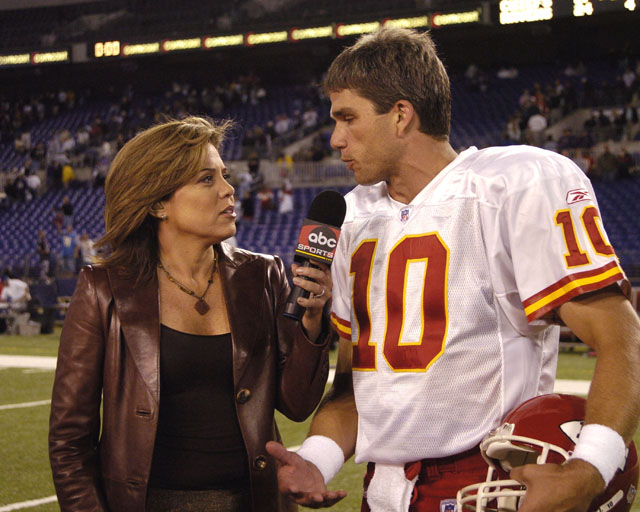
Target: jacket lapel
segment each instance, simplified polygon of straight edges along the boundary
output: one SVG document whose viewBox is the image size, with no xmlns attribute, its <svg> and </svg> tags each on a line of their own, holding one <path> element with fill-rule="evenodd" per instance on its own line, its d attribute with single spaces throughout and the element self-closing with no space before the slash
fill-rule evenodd
<svg viewBox="0 0 640 512">
<path fill-rule="evenodd" d="M 240 261 L 232 255 L 233 248 L 225 244 L 220 244 L 220 264 L 219 269 L 232 335 L 234 364 L 239 376 L 248 361 L 257 339 L 261 325 L 264 321 L 262 317 L 264 313 L 265 274 L 262 261 L 258 259 L 247 261 Z"/>
<path fill-rule="evenodd" d="M 130 353 L 143 380 L 154 398 L 159 402 L 159 346 L 160 340 L 158 286 L 156 280 L 134 287 L 130 279 L 126 279 L 111 270 L 109 274 L 114 298 L 115 310 L 120 320 L 124 341 Z"/>
</svg>

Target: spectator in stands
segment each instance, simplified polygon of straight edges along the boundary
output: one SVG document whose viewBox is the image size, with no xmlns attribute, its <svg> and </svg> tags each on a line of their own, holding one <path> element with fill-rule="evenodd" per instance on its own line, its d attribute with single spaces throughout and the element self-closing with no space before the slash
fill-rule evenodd
<svg viewBox="0 0 640 512">
<path fill-rule="evenodd" d="M 62 231 L 62 229 L 64 225 L 64 220 L 62 212 L 63 211 L 56 207 L 53 211 L 52 227 L 53 227 L 58 235 L 60 235 Z"/>
<path fill-rule="evenodd" d="M 62 186 L 65 188 L 69 188 L 75 179 L 75 172 L 73 167 L 70 161 L 67 156 L 67 160 L 62 164 L 62 168 L 61 172 L 62 174 L 61 178 Z"/>
<path fill-rule="evenodd" d="M 291 181 L 289 177 L 289 173 L 285 170 L 282 174 L 282 184 L 280 189 L 279 200 L 279 214 L 283 215 L 291 213 L 293 210 L 293 187 Z"/>
<path fill-rule="evenodd" d="M 592 178 L 596 178 L 606 182 L 614 181 L 617 177 L 619 164 L 618 159 L 611 151 L 609 145 L 605 143 L 603 153 L 597 158 Z"/>
<path fill-rule="evenodd" d="M 128 142 L 115 158 L 105 186 L 106 233 L 99 245 L 110 246 L 112 253 L 96 267 L 83 269 L 62 330 L 51 408 L 50 431 L 50 460 L 59 503 L 62 510 L 160 511 L 221 510 L 232 512 L 283 512 L 292 508 L 278 490 L 275 465 L 268 460 L 264 444 L 279 437 L 274 420 L 274 407 L 298 422 L 311 413 L 321 398 L 327 376 L 330 330 L 323 310 L 333 288 L 327 267 L 294 268 L 295 283 L 313 294 L 298 302 L 307 308 L 299 323 L 281 315 L 290 290 L 283 263 L 276 257 L 254 254 L 222 242 L 236 232 L 233 194 L 218 149 L 228 124 L 213 125 L 206 119 L 191 117 L 151 127 Z M 102 400 L 104 422 L 99 421 Z"/>
<path fill-rule="evenodd" d="M 627 66 L 622 76 L 622 80 L 624 85 L 624 97 L 625 95 L 624 101 L 630 101 L 633 93 L 634 88 L 636 85 L 636 76 L 634 72 L 631 67 Z"/>
<path fill-rule="evenodd" d="M 276 120 L 274 126 L 276 136 L 280 139 L 280 144 L 285 143 L 288 139 L 289 133 L 291 129 L 291 121 L 288 115 L 284 113 L 282 113 L 276 116 Z"/>
<path fill-rule="evenodd" d="M 78 242 L 77 234 L 74 232 L 72 224 L 67 224 L 61 235 L 61 253 L 62 267 L 65 272 L 73 274 L 76 270 L 76 249 Z"/>
<path fill-rule="evenodd" d="M 273 210 L 275 205 L 274 204 L 274 194 L 272 190 L 264 183 L 257 193 L 257 197 L 259 205 L 261 210 L 266 211 Z"/>
<path fill-rule="evenodd" d="M 628 179 L 631 175 L 631 171 L 634 165 L 634 161 L 632 156 L 625 147 L 622 147 L 620 155 L 618 157 L 618 179 Z"/>
<path fill-rule="evenodd" d="M 618 108 L 613 110 L 614 140 L 619 141 L 622 139 L 626 125 L 626 119 L 625 114 L 623 108 Z"/>
<path fill-rule="evenodd" d="M 36 248 L 39 260 L 40 271 L 39 276 L 39 280 L 44 283 L 49 283 L 49 278 L 50 266 L 51 250 L 44 230 L 40 230 L 38 236 L 36 243 Z"/>
<path fill-rule="evenodd" d="M 607 141 L 613 137 L 613 130 L 612 121 L 608 113 L 606 113 L 602 108 L 598 112 L 597 125 L 598 141 Z"/>
<path fill-rule="evenodd" d="M 77 130 L 76 134 L 76 138 L 75 153 L 78 154 L 83 154 L 89 148 L 89 144 L 90 138 L 89 133 L 86 126 L 82 126 Z"/>
<path fill-rule="evenodd" d="M 63 198 L 62 204 L 60 210 L 62 213 L 64 226 L 73 225 L 74 217 L 74 209 L 69 197 L 66 194 Z"/>
<path fill-rule="evenodd" d="M 624 116 L 626 121 L 624 130 L 623 135 L 624 140 L 633 140 L 638 124 L 639 117 L 638 110 L 633 103 L 630 102 L 625 105 L 624 110 Z"/>
<path fill-rule="evenodd" d="M 236 195 L 239 200 L 239 220 L 244 219 L 251 221 L 254 215 L 254 206 L 251 191 L 252 178 L 247 169 L 241 169 L 237 175 L 237 180 Z"/>
<path fill-rule="evenodd" d="M 543 146 L 545 135 L 545 131 L 547 127 L 547 118 L 539 111 L 529 116 L 527 123 L 527 142 L 532 145 L 539 147 Z"/>
<path fill-rule="evenodd" d="M 510 116 L 505 128 L 504 136 L 507 143 L 512 144 L 520 144 L 522 141 L 522 132 L 520 127 L 521 117 L 520 113 L 516 112 Z"/>
<path fill-rule="evenodd" d="M 576 138 L 573 131 L 570 127 L 566 127 L 563 131 L 557 142 L 558 146 L 558 150 L 562 152 L 565 149 L 572 149 L 576 147 L 577 143 Z"/>
<path fill-rule="evenodd" d="M 318 113 L 314 106 L 309 104 L 302 115 L 303 132 L 305 136 L 316 130 L 318 123 Z"/>
<path fill-rule="evenodd" d="M 13 201 L 22 202 L 26 201 L 27 197 L 27 187 L 24 175 L 20 174 L 17 168 L 13 167 L 7 175 L 7 182 L 5 186 L 5 191 L 9 199 Z"/>
<path fill-rule="evenodd" d="M 584 173 L 589 176 L 591 172 L 594 165 L 594 160 L 589 149 L 583 149 L 572 159 Z"/>
<path fill-rule="evenodd" d="M 558 152 L 558 147 L 559 149 L 558 143 L 554 138 L 552 134 L 547 134 L 545 141 L 543 145 L 543 148 L 550 151 Z"/>
<path fill-rule="evenodd" d="M 46 149 L 44 141 L 39 141 L 32 150 L 30 154 L 31 158 L 34 163 L 34 169 L 36 170 L 45 169 L 46 163 Z"/>
<path fill-rule="evenodd" d="M 29 200 L 33 198 L 38 196 L 40 190 L 41 184 L 41 180 L 37 173 L 32 171 L 25 174 L 25 181 L 27 189 L 27 199 Z"/>
<path fill-rule="evenodd" d="M 94 246 L 94 242 L 89 236 L 88 231 L 83 231 L 83 233 L 81 234 L 76 247 L 76 259 L 78 263 L 77 267 L 81 267 L 95 263 L 96 256 L 96 252 Z"/>
</svg>

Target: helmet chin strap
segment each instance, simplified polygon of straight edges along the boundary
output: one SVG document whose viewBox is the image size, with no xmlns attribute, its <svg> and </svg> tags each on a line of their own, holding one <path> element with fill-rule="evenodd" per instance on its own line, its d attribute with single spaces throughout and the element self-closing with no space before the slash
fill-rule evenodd
<svg viewBox="0 0 640 512">
<path fill-rule="evenodd" d="M 523 500 L 523 497 L 509 496 L 505 496 L 497 498 L 497 508 L 498 512 L 516 512 L 518 509 L 520 504 Z"/>
</svg>

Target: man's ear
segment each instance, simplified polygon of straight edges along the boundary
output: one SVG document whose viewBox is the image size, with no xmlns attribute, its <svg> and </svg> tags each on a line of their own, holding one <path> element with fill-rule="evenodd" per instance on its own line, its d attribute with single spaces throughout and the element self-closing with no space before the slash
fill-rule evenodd
<svg viewBox="0 0 640 512">
<path fill-rule="evenodd" d="M 396 116 L 396 124 L 398 131 L 398 135 L 401 136 L 406 135 L 416 122 L 417 116 L 412 104 L 407 100 L 399 100 L 394 104 L 393 109 Z"/>
</svg>

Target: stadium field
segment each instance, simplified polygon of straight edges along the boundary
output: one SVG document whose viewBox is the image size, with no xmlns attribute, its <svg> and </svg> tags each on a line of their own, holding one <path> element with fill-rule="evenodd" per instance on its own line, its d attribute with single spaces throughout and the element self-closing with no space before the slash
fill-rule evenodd
<svg viewBox="0 0 640 512">
<path fill-rule="evenodd" d="M 59 511 L 51 478 L 47 452 L 47 437 L 50 393 L 53 379 L 52 358 L 56 356 L 59 333 L 58 329 L 53 334 L 30 337 L 0 336 L 0 461 L 0 512 L 19 510 L 39 512 Z M 360 511 L 361 485 L 364 465 L 356 465 L 350 460 L 332 482 L 330 487 L 347 489 L 349 495 L 332 509 L 338 512 Z M 585 357 L 585 352 L 578 348 L 571 352 L 561 352 L 557 377 L 564 382 L 590 380 L 596 358 Z M 278 422 L 285 444 L 290 447 L 299 445 L 305 437 L 310 419 L 302 423 L 294 423 L 278 414 Z M 32 358 L 26 367 L 15 367 L 18 363 L 11 363 L 12 357 L 5 356 L 26 356 Z M 631 510 L 640 512 L 640 502 Z M 640 442 L 640 436 L 636 435 L 636 443 Z M 331 353 L 334 361 L 337 354 Z"/>
</svg>

